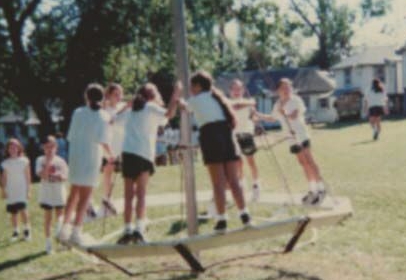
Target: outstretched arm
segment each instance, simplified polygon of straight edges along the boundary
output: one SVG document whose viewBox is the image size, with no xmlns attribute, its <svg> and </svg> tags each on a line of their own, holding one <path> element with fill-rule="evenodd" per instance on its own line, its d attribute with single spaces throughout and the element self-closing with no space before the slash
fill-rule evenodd
<svg viewBox="0 0 406 280">
<path fill-rule="evenodd" d="M 248 107 L 255 107 L 256 103 L 257 102 L 253 99 L 243 99 L 245 100 L 233 101 L 232 103 L 232 107 L 236 110 L 237 110 Z"/>
<path fill-rule="evenodd" d="M 179 103 L 182 90 L 183 90 L 182 84 L 179 82 L 177 82 L 174 87 L 174 91 L 173 91 L 171 99 L 169 104 L 168 109 L 165 115 L 168 119 L 172 119 L 176 114 L 177 107 Z"/>
<path fill-rule="evenodd" d="M 273 122 L 277 121 L 272 115 L 261 113 L 257 111 L 255 111 L 253 115 L 259 120 L 261 120 L 269 122 Z"/>
</svg>

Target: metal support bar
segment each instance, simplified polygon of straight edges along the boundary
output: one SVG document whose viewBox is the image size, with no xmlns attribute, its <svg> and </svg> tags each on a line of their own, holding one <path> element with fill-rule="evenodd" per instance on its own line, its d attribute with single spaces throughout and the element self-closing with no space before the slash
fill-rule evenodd
<svg viewBox="0 0 406 280">
<path fill-rule="evenodd" d="M 205 271 L 205 269 L 201 264 L 198 259 L 194 256 L 187 246 L 186 246 L 183 244 L 178 244 L 174 246 L 175 249 L 183 258 L 189 265 L 192 269 L 192 272 L 200 273 Z"/>
<path fill-rule="evenodd" d="M 110 260 L 101 254 L 98 253 L 92 250 L 87 250 L 87 252 L 93 255 L 104 262 L 110 265 L 116 269 L 122 272 L 128 276 L 134 276 L 134 273 L 130 271 L 122 266 Z"/>
<path fill-rule="evenodd" d="M 283 253 L 288 253 L 292 251 L 300 238 L 301 237 L 310 221 L 310 217 L 306 217 L 298 223 L 298 225 L 295 230 L 294 234 L 285 247 Z"/>
</svg>

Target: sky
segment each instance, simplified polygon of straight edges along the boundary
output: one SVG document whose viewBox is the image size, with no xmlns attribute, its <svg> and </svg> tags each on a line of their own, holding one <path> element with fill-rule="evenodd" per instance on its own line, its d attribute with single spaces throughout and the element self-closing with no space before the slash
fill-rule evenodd
<svg viewBox="0 0 406 280">
<path fill-rule="evenodd" d="M 406 0 L 392 0 L 392 9 L 383 17 L 369 20 L 368 22 L 363 25 L 356 23 L 353 25 L 355 33 L 351 44 L 355 47 L 382 45 L 386 45 L 403 46 L 406 42 Z M 310 38 L 302 41 L 301 49 L 305 52 L 309 52 L 317 48 L 317 42 L 315 38 Z M 362 0 L 336 0 L 337 5 L 346 5 L 353 9 L 358 8 Z M 289 0 L 263 0 L 277 3 L 282 11 L 293 13 L 289 9 Z M 49 11 L 53 5 L 57 5 L 58 0 L 43 0 L 40 8 L 45 12 Z M 232 36 L 236 36 L 237 32 L 235 23 L 232 23 L 227 26 L 226 32 Z M 235 0 L 236 2 L 249 1 L 256 1 L 254 0 Z M 28 24 L 27 29 L 34 28 Z"/>
</svg>

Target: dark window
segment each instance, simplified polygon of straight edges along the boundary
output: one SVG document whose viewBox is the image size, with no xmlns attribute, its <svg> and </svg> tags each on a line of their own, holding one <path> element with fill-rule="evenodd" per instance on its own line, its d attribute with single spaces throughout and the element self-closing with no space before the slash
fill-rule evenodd
<svg viewBox="0 0 406 280">
<path fill-rule="evenodd" d="M 329 102 L 328 98 L 323 98 L 319 99 L 319 107 L 324 109 L 328 109 L 329 107 Z"/>
<path fill-rule="evenodd" d="M 348 68 L 344 69 L 344 82 L 345 86 L 348 86 L 352 84 L 352 76 L 351 78 L 352 73 L 351 68 Z"/>
</svg>

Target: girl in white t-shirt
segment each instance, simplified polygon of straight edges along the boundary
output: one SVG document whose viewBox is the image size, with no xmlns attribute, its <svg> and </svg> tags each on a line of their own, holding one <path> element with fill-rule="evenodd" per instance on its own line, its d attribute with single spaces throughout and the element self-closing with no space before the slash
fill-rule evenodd
<svg viewBox="0 0 406 280">
<path fill-rule="evenodd" d="M 242 152 L 244 155 L 250 169 L 253 181 L 252 192 L 252 200 L 256 202 L 259 198 L 260 186 L 258 168 L 254 156 L 257 150 L 254 139 L 254 135 L 255 125 L 252 119 L 253 112 L 255 111 L 255 100 L 244 98 L 244 94 L 245 90 L 242 81 L 238 79 L 234 79 L 231 84 L 229 95 L 231 99 L 231 103 L 235 110 L 235 114 L 237 118 L 237 125 L 235 129 L 236 136 Z M 239 177 L 243 185 L 245 182 L 243 171 L 243 162 L 242 159 L 239 163 Z"/>
<path fill-rule="evenodd" d="M 175 116 L 177 104 L 179 97 L 179 88 L 175 87 L 168 109 L 163 108 L 163 102 L 160 94 L 156 86 L 151 83 L 147 83 L 138 90 L 133 101 L 128 104 L 126 109 L 131 108 L 133 109 L 120 112 L 117 116 L 116 122 L 125 122 L 125 132 L 122 157 L 122 171 L 124 179 L 125 188 L 124 195 L 124 221 L 125 225 L 124 232 L 117 242 L 119 244 L 127 244 L 130 242 L 144 242 L 146 207 L 145 197 L 147 185 L 150 177 L 154 172 L 154 164 L 156 152 L 156 147 L 157 135 L 159 126 L 166 125 L 169 119 Z M 133 231 L 132 224 L 132 205 L 135 196 L 137 198 L 135 210 L 136 218 L 136 227 Z"/>
<path fill-rule="evenodd" d="M 24 239 L 28 241 L 31 239 L 31 233 L 27 208 L 28 200 L 30 196 L 30 189 L 31 177 L 30 164 L 28 158 L 24 156 L 24 149 L 20 142 L 14 138 L 10 138 L 5 147 L 5 159 L 1 164 L 3 170 L 2 177 L 2 194 L 7 204 L 6 208 L 7 212 L 11 214 L 11 221 L 13 229 L 12 237 L 12 241 L 17 240 L 19 235 L 18 222 L 18 215 L 20 212 L 21 219 L 25 226 L 23 233 Z"/>
<path fill-rule="evenodd" d="M 122 148 L 124 137 L 124 127 L 120 123 L 114 122 L 110 122 L 112 138 L 111 141 L 111 147 L 114 158 L 115 156 L 115 161 L 109 164 L 106 158 L 103 159 L 103 176 L 104 194 L 104 198 L 102 198 L 102 204 L 104 208 L 104 212 L 108 211 L 114 214 L 118 213 L 114 206 L 111 202 L 111 196 L 113 188 L 113 173 L 118 172 L 121 164 L 121 158 Z M 123 90 L 120 84 L 112 83 L 107 86 L 105 93 L 104 109 L 109 115 L 112 120 L 117 113 L 125 107 L 126 103 L 122 101 L 123 95 Z"/>
<path fill-rule="evenodd" d="M 37 157 L 36 164 L 36 173 L 41 179 L 41 185 L 39 190 L 38 199 L 40 206 L 44 211 L 44 231 L 46 239 L 46 251 L 48 254 L 52 252 L 51 229 L 52 219 L 52 210 L 55 210 L 55 217 L 57 222 L 55 231 L 57 236 L 60 230 L 62 225 L 63 211 L 66 201 L 65 181 L 67 180 L 68 172 L 68 167 L 64 159 L 56 155 L 57 151 L 57 140 L 52 136 L 48 136 L 45 140 L 42 146 L 44 151 L 44 156 Z"/>
<path fill-rule="evenodd" d="M 85 95 L 86 105 L 75 110 L 72 117 L 67 139 L 69 142 L 69 180 L 72 185 L 65 209 L 63 227 L 58 237 L 62 241 L 69 241 L 82 246 L 83 242 L 81 235 L 81 229 L 87 208 L 94 188 L 98 185 L 100 168 L 102 163 L 103 151 L 107 154 L 109 161 L 114 161 L 114 157 L 110 147 L 109 123 L 110 119 L 107 113 L 102 109 L 100 104 L 103 99 L 104 88 L 97 84 L 91 84 L 86 88 Z M 75 216 L 72 233 L 68 232 L 69 223 L 75 210 Z"/>
<path fill-rule="evenodd" d="M 381 117 L 385 114 L 389 114 L 388 105 L 388 99 L 383 85 L 379 79 L 373 79 L 371 87 L 371 91 L 368 92 L 365 96 L 364 105 L 365 109 L 368 113 L 370 123 L 373 130 L 373 140 L 377 140 L 381 131 Z"/>
<path fill-rule="evenodd" d="M 310 148 L 310 138 L 305 121 L 305 116 L 306 108 L 302 99 L 294 93 L 294 91 L 291 80 L 287 78 L 282 78 L 278 83 L 277 87 L 278 99 L 274 105 L 271 115 L 268 115 L 256 112 L 258 118 L 269 122 L 279 121 L 284 132 L 292 135 L 290 151 L 297 156 L 298 161 L 302 166 L 305 174 L 309 183 L 309 193 L 303 197 L 302 202 L 305 204 L 316 205 L 322 202 L 325 196 L 325 187 L 319 171 L 319 168 L 312 155 Z"/>
<path fill-rule="evenodd" d="M 206 166 L 212 182 L 214 200 L 217 212 L 217 221 L 213 231 L 220 233 L 225 232 L 227 228 L 226 203 L 225 189 L 229 186 L 233 195 L 236 205 L 240 212 L 240 218 L 244 226 L 249 226 L 251 218 L 246 207 L 244 196 L 238 176 L 238 166 L 240 159 L 240 150 L 235 136 L 234 129 L 236 125 L 236 120 L 233 109 L 224 96 L 218 90 L 213 87 L 213 81 L 211 75 L 204 71 L 199 71 L 192 76 L 190 82 L 192 95 L 187 101 L 186 107 L 193 112 L 199 129 L 199 139 L 203 160 Z"/>
</svg>

